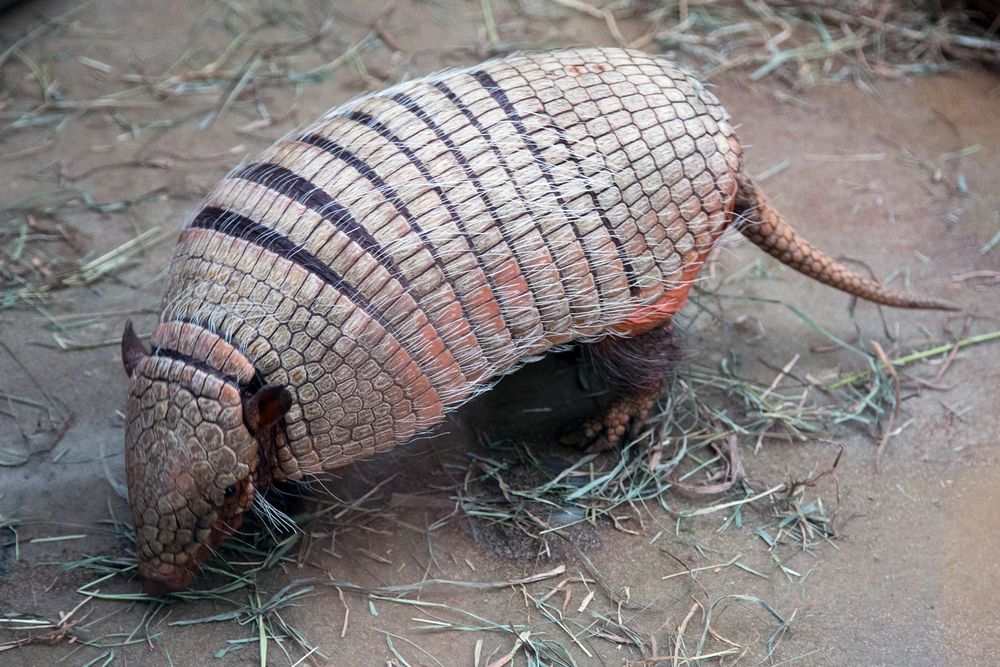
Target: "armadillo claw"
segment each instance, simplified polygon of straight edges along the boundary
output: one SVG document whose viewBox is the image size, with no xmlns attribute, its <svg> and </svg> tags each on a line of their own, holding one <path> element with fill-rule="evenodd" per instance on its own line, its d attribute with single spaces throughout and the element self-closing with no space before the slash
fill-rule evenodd
<svg viewBox="0 0 1000 667">
<path fill-rule="evenodd" d="M 559 438 L 560 444 L 578 449 L 586 453 L 594 453 L 616 448 L 624 442 L 627 436 L 634 434 L 645 422 L 659 394 L 659 390 L 653 392 L 645 391 L 617 395 L 605 409 L 602 415 L 568 427 Z"/>
</svg>

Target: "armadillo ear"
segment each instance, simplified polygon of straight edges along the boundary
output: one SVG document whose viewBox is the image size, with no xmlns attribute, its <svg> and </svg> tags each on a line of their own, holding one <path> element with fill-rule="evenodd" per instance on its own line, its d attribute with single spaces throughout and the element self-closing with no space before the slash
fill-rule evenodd
<svg viewBox="0 0 1000 667">
<path fill-rule="evenodd" d="M 275 384 L 271 384 L 262 388 L 244 401 L 244 419 L 252 432 L 266 431 L 276 424 L 288 412 L 292 404 L 292 397 L 290 393 L 285 387 Z"/>
<path fill-rule="evenodd" d="M 127 376 L 130 377 L 138 365 L 148 356 L 148 352 L 134 330 L 131 320 L 128 320 L 125 325 L 121 345 L 121 352 L 124 368 Z"/>
</svg>

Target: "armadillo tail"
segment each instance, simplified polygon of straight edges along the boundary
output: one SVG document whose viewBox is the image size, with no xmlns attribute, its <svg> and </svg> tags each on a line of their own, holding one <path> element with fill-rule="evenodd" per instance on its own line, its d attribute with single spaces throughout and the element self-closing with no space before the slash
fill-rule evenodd
<svg viewBox="0 0 1000 667">
<path fill-rule="evenodd" d="M 747 175 L 741 175 L 735 201 L 736 226 L 745 237 L 786 265 L 816 280 L 863 299 L 892 307 L 949 310 L 959 310 L 958 306 L 945 300 L 910 295 L 890 290 L 878 283 L 861 276 L 814 247 L 780 217 L 776 210 L 772 208 L 761 191 Z"/>
</svg>

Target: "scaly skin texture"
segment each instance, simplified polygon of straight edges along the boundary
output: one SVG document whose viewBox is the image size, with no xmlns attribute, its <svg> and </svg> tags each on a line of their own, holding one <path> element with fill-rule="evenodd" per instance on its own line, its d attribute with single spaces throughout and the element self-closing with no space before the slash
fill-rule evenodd
<svg viewBox="0 0 1000 667">
<path fill-rule="evenodd" d="M 218 184 L 179 240 L 150 354 L 128 330 L 122 344 L 129 384 L 126 464 L 142 573 L 154 590 L 183 588 L 211 549 L 235 529 L 257 488 L 275 479 L 302 479 L 390 449 L 439 422 L 447 411 L 486 389 L 496 377 L 560 344 L 600 341 L 606 352 L 633 336 L 635 350 L 662 342 L 704 260 L 735 214 L 742 232 L 780 260 L 817 279 L 865 298 L 896 306 L 935 307 L 943 304 L 891 294 L 812 249 L 781 220 L 742 171 L 740 145 L 717 98 L 670 61 L 622 49 L 582 49 L 513 57 L 408 82 L 333 110 L 308 128 L 288 136 Z M 620 390 L 606 415 L 583 430 L 613 445 L 635 419 L 644 417 L 663 384 L 655 379 Z M 641 353 L 618 359 L 641 371 Z"/>
<path fill-rule="evenodd" d="M 741 233 L 758 246 L 786 265 L 816 280 L 863 299 L 893 307 L 953 310 L 954 306 L 945 300 L 914 296 L 888 290 L 871 280 L 864 278 L 833 260 L 821 251 L 813 247 L 785 222 L 769 204 L 763 194 L 746 175 L 741 175 L 736 198 L 736 214 L 746 222 L 737 223 Z"/>
</svg>

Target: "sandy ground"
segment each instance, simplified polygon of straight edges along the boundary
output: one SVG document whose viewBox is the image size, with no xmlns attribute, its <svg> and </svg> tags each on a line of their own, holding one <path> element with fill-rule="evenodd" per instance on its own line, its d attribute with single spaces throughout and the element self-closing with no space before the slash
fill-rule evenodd
<svg viewBox="0 0 1000 667">
<path fill-rule="evenodd" d="M 753 488 L 764 489 L 827 467 L 843 445 L 837 540 L 788 564 L 806 577 L 785 577 L 755 534 L 752 510 L 744 526 L 717 532 L 724 514 L 689 522 L 678 539 L 672 518 L 652 507 L 635 536 L 600 523 L 585 548 L 610 590 L 633 603 L 619 609 L 599 588 L 590 609 L 624 621 L 664 654 L 694 603 L 735 594 L 759 596 L 792 623 L 772 658 L 804 665 L 992 665 L 1000 648 L 1000 558 L 1000 432 L 998 344 L 964 349 L 934 388 L 910 391 L 877 471 L 873 438 L 849 427 L 804 444 L 768 440 L 758 453 L 743 452 Z M 914 288 L 955 300 L 966 308 L 962 315 L 882 311 L 863 303 L 850 318 L 847 298 L 765 262 L 770 276 L 728 287 L 796 304 L 836 336 L 884 344 L 931 336 L 947 340 L 961 329 L 963 314 L 976 314 L 970 334 L 997 329 L 1000 287 L 954 276 L 1000 269 L 1000 249 L 979 253 L 1000 222 L 1000 78 L 971 68 L 923 79 L 879 82 L 877 95 L 846 85 L 778 95 L 774 81 L 751 85 L 735 73 L 714 83 L 737 123 L 754 174 L 787 160 L 791 165 L 765 183 L 780 209 L 819 246 L 874 266 L 880 276 L 905 269 Z M 148 332 L 172 242 L 167 239 L 132 267 L 92 287 L 60 291 L 41 309 L 0 310 L 0 393 L 59 404 L 74 420 L 54 449 L 37 452 L 23 465 L 0 468 L 0 517 L 20 518 L 18 551 L 6 532 L 0 538 L 0 615 L 18 612 L 56 618 L 85 601 L 77 616 L 86 635 L 128 634 L 145 619 L 151 641 L 109 649 L 70 643 L 34 644 L 0 653 L 0 663 L 34 665 L 99 663 L 173 665 L 258 663 L 255 624 L 170 625 L 227 611 L 225 602 L 175 603 L 144 619 L 148 605 L 92 601 L 74 591 L 92 576 L 55 566 L 94 553 L 125 553 L 126 545 L 102 532 L 100 521 L 128 513 L 106 477 L 122 478 L 121 421 L 124 381 L 115 345 L 63 352 L 44 325 L 48 315 L 101 313 L 91 325 L 64 334 L 82 343 L 117 339 L 126 315 Z M 585 570 L 572 553 L 542 560 L 507 557 L 459 521 L 433 533 L 432 540 L 399 524 L 425 527 L 449 513 L 448 493 L 432 491 L 484 432 L 550 449 L 558 426 L 588 409 L 566 357 L 528 367 L 455 415 L 440 435 L 349 471 L 330 484 L 342 497 L 355 497 L 383 479 L 387 520 L 325 540 L 337 555 L 319 554 L 310 565 L 275 568 L 259 582 L 263 598 L 299 577 L 320 576 L 371 586 L 406 584 L 429 578 L 487 582 L 517 580 L 565 564 L 568 577 Z M 150 127 L 136 136 L 99 113 L 69 123 L 53 143 L 27 157 L 0 162 L 1 203 L 62 186 L 86 188 L 99 203 L 164 191 L 120 214 L 61 212 L 100 253 L 153 226 L 177 230 L 207 188 L 241 158 L 338 102 L 380 84 L 347 69 L 323 84 L 304 88 L 295 117 L 250 133 L 237 131 L 254 118 L 244 103 L 206 130 L 189 123 L 162 134 Z M 434 612 L 347 595 L 348 623 L 335 589 L 322 588 L 281 613 L 320 649 L 309 661 L 341 665 L 382 664 L 394 659 L 386 638 L 411 665 L 471 665 L 478 640 L 494 660 L 515 646 L 512 634 L 416 630 Z M 33 43 L 28 54 L 58 58 L 55 72 L 66 95 L 83 99 L 85 90 L 114 90 L 99 71 L 79 65 L 79 54 L 124 70 L 161 71 L 188 46 L 183 37 L 202 13 L 201 3 L 98 0 L 77 15 L 78 29 Z M 757 318 L 766 333 L 756 340 L 740 328 L 718 326 L 687 340 L 691 355 L 716 358 L 727 350 L 740 372 L 766 382 L 797 353 L 799 377 L 858 365 L 843 352 L 814 352 L 827 341 L 782 307 L 732 303 L 728 315 Z M 479 3 L 400 2 L 387 24 L 408 58 L 376 46 L 365 55 L 369 70 L 396 78 L 477 60 L 483 30 Z M 503 624 L 543 622 L 516 586 L 485 590 L 438 587 L 423 592 L 422 599 L 475 612 Z M 774 624 L 758 606 L 735 604 L 716 607 L 715 629 L 748 649 L 746 665 L 762 659 Z M 531 26 L 530 39 L 549 45 L 612 43 L 601 22 L 564 16 Z M 623 645 L 588 637 L 577 644 L 552 623 L 544 632 L 567 646 L 578 665 L 635 665 L 641 655 Z M 0 417 L 0 451 L 18 454 L 42 418 L 24 406 Z M 40 15 L 57 15 L 73 2 L 30 2 L 0 17 L 0 34 L 8 42 Z M 195 97 L 120 112 L 133 123 L 203 112 L 216 98 Z M 362 38 L 379 8 L 344 2 L 343 44 Z M 15 155 L 45 141 L 41 131 L 0 134 L 0 154 Z M 675 556 L 692 568 L 726 562 L 736 555 L 768 579 L 731 567 L 662 580 L 680 569 Z M 718 270 L 725 275 L 760 257 L 757 251 L 735 241 Z M 89 169 L 153 155 L 167 156 L 168 168 Z M 244 638 L 250 645 L 214 661 L 213 654 Z M 294 663 L 277 646 L 271 643 L 270 664 Z M 136 591 L 136 581 L 108 582 L 106 591 Z M 815 492 L 832 504 L 834 485 L 828 477 Z M 273 114 L 290 108 L 291 100 L 272 93 Z M 559 581 L 555 578 L 528 587 L 539 596 Z M 972 146 L 982 149 L 945 161 L 941 156 Z M 575 584 L 571 607 L 578 607 L 587 590 Z M 29 540 L 69 534 L 85 537 L 54 542 Z M 509 6 L 493 2 L 502 29 Z M 29 445 L 44 450 L 48 435 L 42 432 Z M 424 500 L 389 504 L 392 497 Z"/>
</svg>

